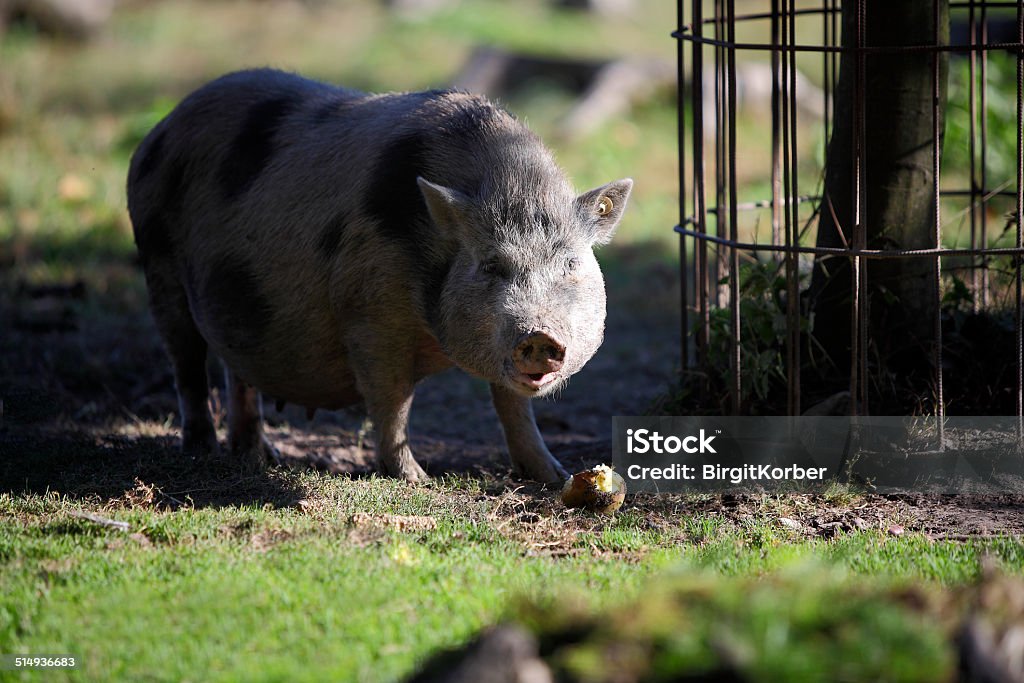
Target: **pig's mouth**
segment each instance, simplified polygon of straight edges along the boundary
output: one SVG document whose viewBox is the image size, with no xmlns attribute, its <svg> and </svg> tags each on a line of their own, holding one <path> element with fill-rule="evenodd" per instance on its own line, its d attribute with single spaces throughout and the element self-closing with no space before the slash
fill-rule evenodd
<svg viewBox="0 0 1024 683">
<path fill-rule="evenodd" d="M 509 376 L 511 383 L 521 390 L 523 390 L 530 395 L 535 395 L 544 390 L 552 387 L 557 383 L 561 376 L 559 372 L 537 373 L 526 373 L 519 371 L 513 369 Z"/>
</svg>

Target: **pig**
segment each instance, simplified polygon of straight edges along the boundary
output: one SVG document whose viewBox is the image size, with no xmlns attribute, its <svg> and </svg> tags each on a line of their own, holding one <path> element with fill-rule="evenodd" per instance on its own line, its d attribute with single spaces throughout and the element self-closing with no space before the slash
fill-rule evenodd
<svg viewBox="0 0 1024 683">
<path fill-rule="evenodd" d="M 414 389 L 419 380 L 453 366 L 487 381 L 515 472 L 541 482 L 557 482 L 568 476 L 546 446 L 535 423 L 531 400 L 555 392 L 594 355 L 603 340 L 606 303 L 604 283 L 593 249 L 609 241 L 625 209 L 633 184 L 628 177 L 578 195 L 541 141 L 510 114 L 480 96 L 452 90 L 372 95 L 275 70 L 261 69 L 226 74 L 191 93 L 144 138 L 131 159 L 127 185 L 128 208 L 154 320 L 172 363 L 182 422 L 182 449 L 189 453 L 217 453 L 219 448 L 208 404 L 207 352 L 221 358 L 226 377 L 228 454 L 247 469 L 274 463 L 279 456 L 263 432 L 261 393 L 312 409 L 336 409 L 362 403 L 374 425 L 378 464 L 385 474 L 414 482 L 427 478 L 409 447 L 408 421 Z"/>
</svg>

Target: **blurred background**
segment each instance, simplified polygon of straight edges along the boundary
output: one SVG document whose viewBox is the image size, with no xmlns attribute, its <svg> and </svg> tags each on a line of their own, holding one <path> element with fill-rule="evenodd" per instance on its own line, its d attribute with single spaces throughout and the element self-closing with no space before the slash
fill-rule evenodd
<svg viewBox="0 0 1024 683">
<path fill-rule="evenodd" d="M 124 190 L 127 163 L 137 143 L 188 91 L 227 71 L 263 65 L 299 72 L 310 77 L 370 91 L 413 90 L 449 86 L 464 76 L 481 83 L 471 72 L 482 47 L 551 60 L 493 94 L 548 142 L 578 187 L 589 188 L 629 174 L 637 180 L 634 202 L 619 237 L 622 243 L 655 241 L 667 247 L 673 242 L 676 185 L 673 45 L 674 8 L 656 0 L 596 3 L 591 9 L 543 0 L 509 3 L 481 0 L 347 0 L 188 2 L 82 0 L 81 4 L 107 6 L 110 16 L 81 31 L 56 29 L 47 12 L 9 11 L 0 55 L 0 260 L 5 266 L 52 259 L 71 249 L 76 260 L 89 254 L 132 253 Z M 658 92 L 643 92 L 634 106 L 598 122 L 583 135 L 564 135 L 564 122 L 601 63 L 624 57 L 650 59 L 669 68 Z M 20 5 L 76 4 L 64 1 Z"/>
</svg>

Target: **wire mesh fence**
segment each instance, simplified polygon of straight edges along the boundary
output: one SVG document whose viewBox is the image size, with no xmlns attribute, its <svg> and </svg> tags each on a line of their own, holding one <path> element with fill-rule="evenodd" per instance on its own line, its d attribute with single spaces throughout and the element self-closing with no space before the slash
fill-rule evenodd
<svg viewBox="0 0 1024 683">
<path fill-rule="evenodd" d="M 868 0 L 677 1 L 680 216 L 683 362 L 696 395 L 724 391 L 723 409 L 736 415 L 756 409 L 772 381 L 785 390 L 784 414 L 800 415 L 838 375 L 849 392 L 848 412 L 857 416 L 892 408 L 885 385 L 903 362 L 926 367 L 926 381 L 914 374 L 923 401 L 915 409 L 942 417 L 948 409 L 947 373 L 971 374 L 961 355 L 995 356 L 983 384 L 1002 401 L 981 402 L 976 410 L 994 414 L 993 405 L 1015 411 L 1020 426 L 1024 398 L 1021 255 L 1024 160 L 1024 67 L 1024 2 L 914 2 L 928 17 L 902 35 L 891 13 L 911 4 Z M 1011 357 L 953 339 L 956 315 L 973 322 L 980 314 L 1001 319 Z M 924 196 L 912 236 L 872 224 L 880 211 L 897 209 L 907 216 Z M 881 164 L 912 174 L 916 200 L 885 184 Z M 907 153 L 878 149 L 910 125 L 923 132 Z M 911 108 L 882 95 L 888 79 L 904 90 L 918 88 Z M 900 355 L 880 338 L 915 328 Z M 981 380 L 957 375 L 954 412 L 962 394 Z M 830 279 L 834 292 L 822 303 Z"/>
</svg>

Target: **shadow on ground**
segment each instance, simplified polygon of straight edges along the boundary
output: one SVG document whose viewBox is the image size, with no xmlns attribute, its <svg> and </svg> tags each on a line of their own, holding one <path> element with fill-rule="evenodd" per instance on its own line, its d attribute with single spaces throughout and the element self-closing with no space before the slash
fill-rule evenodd
<svg viewBox="0 0 1024 683">
<path fill-rule="evenodd" d="M 142 504 L 159 508 L 196 507 L 255 504 L 282 507 L 291 506 L 304 497 L 304 489 L 282 471 L 254 475 L 243 473 L 223 459 L 199 459 L 182 456 L 172 437 L 97 435 L 86 432 L 62 431 L 45 432 L 16 430 L 3 438 L 3 461 L 0 465 L 0 477 L 4 490 L 37 493 L 58 492 L 63 495 L 114 504 L 137 505 Z"/>
<path fill-rule="evenodd" d="M 303 495 L 283 470 L 245 477 L 227 458 L 198 461 L 179 454 L 177 406 L 171 373 L 149 315 L 140 271 L 130 258 L 106 255 L 90 263 L 60 268 L 61 277 L 39 275 L 40 271 L 13 261 L 0 266 L 0 351 L 0 492 L 49 491 L 110 501 L 153 495 L 156 503 L 173 507 L 185 500 L 195 506 L 254 503 L 289 506 Z M 608 278 L 609 308 L 605 343 L 600 351 L 557 398 L 536 401 L 537 421 L 554 454 L 572 471 L 610 460 L 611 416 L 642 413 L 668 385 L 677 356 L 677 299 L 672 270 L 655 246 L 606 249 L 602 255 Z M 454 473 L 477 478 L 508 478 L 509 470 L 499 424 L 492 410 L 486 384 L 455 370 L 425 380 L 418 388 L 411 421 L 412 443 L 416 456 L 430 474 Z M 363 415 L 347 412 L 319 412 L 311 421 L 298 406 L 281 410 L 265 405 L 269 434 L 291 468 L 310 467 L 342 475 L 365 476 L 375 471 L 372 438 L 361 434 Z M 219 386 L 211 393 L 215 419 L 223 420 Z M 222 371 L 213 359 L 209 370 L 216 386 Z M 45 253 L 45 245 L 28 245 L 26 254 Z"/>
</svg>

